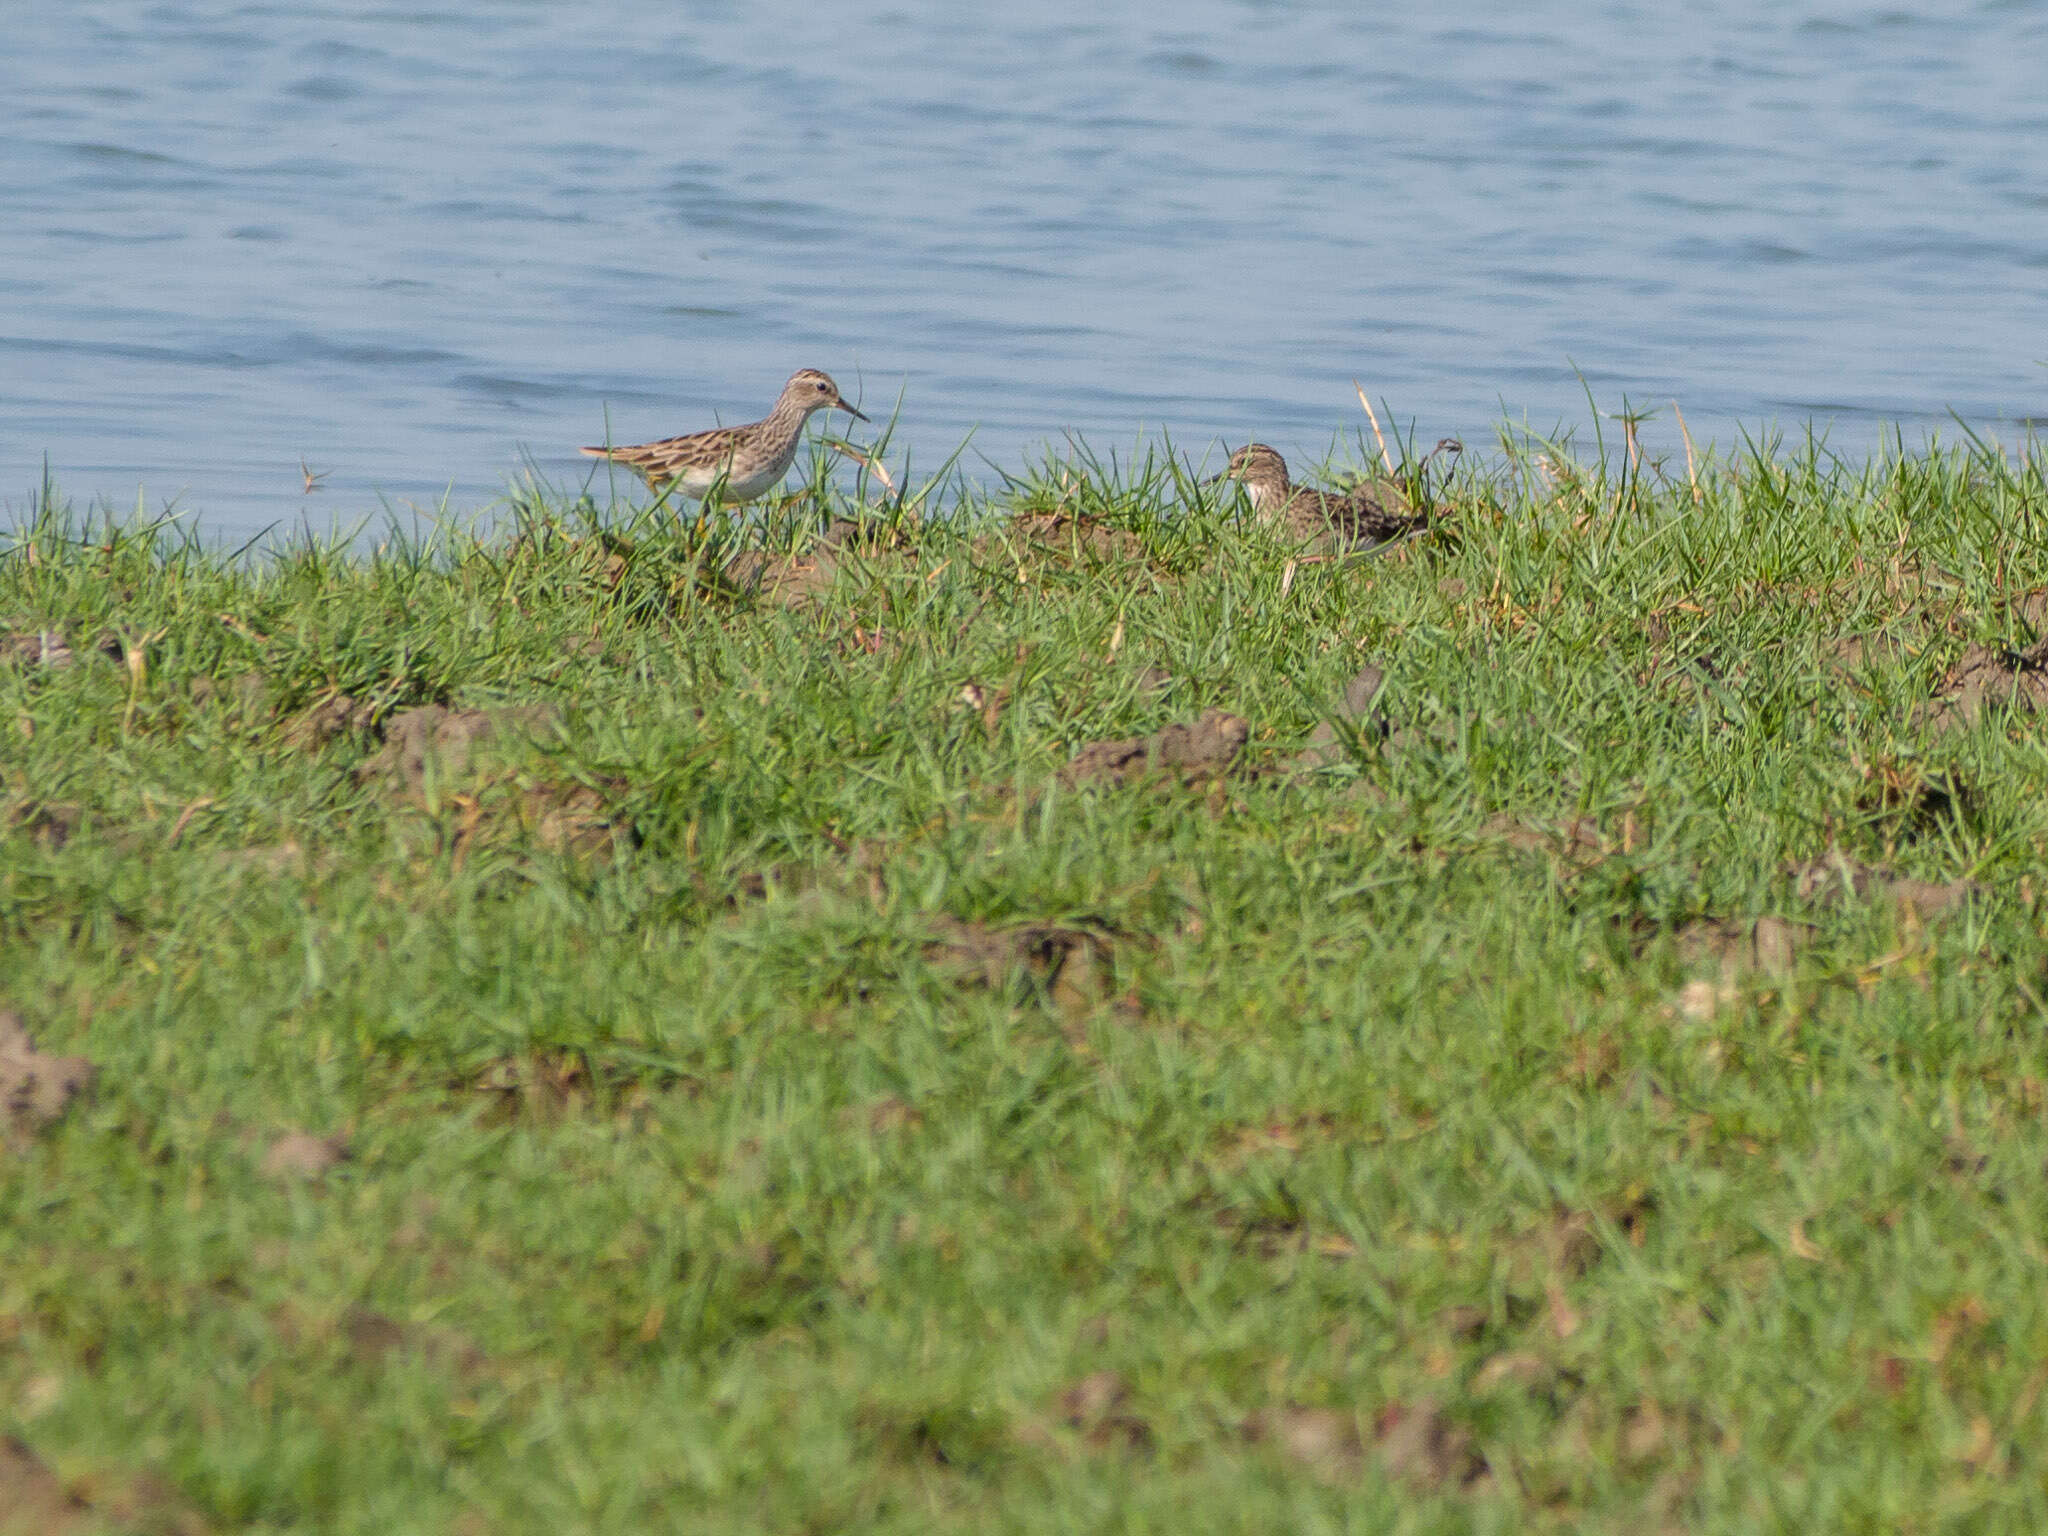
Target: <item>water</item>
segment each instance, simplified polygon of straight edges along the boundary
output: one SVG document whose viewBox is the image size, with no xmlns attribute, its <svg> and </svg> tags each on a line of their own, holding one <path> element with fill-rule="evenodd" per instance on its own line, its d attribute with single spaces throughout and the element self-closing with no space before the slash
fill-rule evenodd
<svg viewBox="0 0 2048 1536">
<path fill-rule="evenodd" d="M 1176 7 L 1058 0 L 982 15 L 980 6 L 495 0 L 438 6 L 78 1 L 10 10 L 0 62 L 0 501 L 19 514 L 47 462 L 73 499 L 183 506 L 221 538 L 409 505 L 475 512 L 530 461 L 554 480 L 581 481 L 580 442 L 639 439 L 759 416 L 793 367 L 822 366 L 876 415 L 904 398 L 899 442 L 930 468 L 962 439 L 1006 469 L 1075 431 L 1105 453 L 1165 429 L 1191 455 L 1255 434 L 1310 461 L 1362 424 L 1354 378 L 1420 434 L 1488 442 L 1503 419 L 1590 432 L 1590 408 L 1653 407 L 1652 449 L 1675 448 L 1674 398 L 1698 437 L 1816 424 L 1839 450 L 1865 452 L 1895 422 L 1913 443 L 1952 419 L 2009 442 L 2042 407 L 2048 342 L 2047 2 L 1883 8 L 1726 0 L 1681 8 L 1527 0 L 1374 16 L 1347 0 L 1191 0 Z"/>
</svg>

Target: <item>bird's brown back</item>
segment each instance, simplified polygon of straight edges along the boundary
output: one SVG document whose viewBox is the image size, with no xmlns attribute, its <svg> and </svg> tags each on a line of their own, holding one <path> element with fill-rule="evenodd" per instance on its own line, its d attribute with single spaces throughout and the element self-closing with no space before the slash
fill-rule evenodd
<svg viewBox="0 0 2048 1536">
<path fill-rule="evenodd" d="M 1428 515 L 1414 510 L 1407 494 L 1393 481 L 1379 477 L 1341 493 L 1294 487 L 1288 505 L 1289 522 L 1302 537 L 1321 537 L 1340 549 L 1381 544 L 1416 532 L 1428 526 Z"/>
<path fill-rule="evenodd" d="M 729 464 L 743 429 L 725 428 L 664 439 L 642 444 L 582 447 L 579 451 L 588 456 L 608 459 L 634 469 L 656 488 L 698 466 Z"/>
</svg>

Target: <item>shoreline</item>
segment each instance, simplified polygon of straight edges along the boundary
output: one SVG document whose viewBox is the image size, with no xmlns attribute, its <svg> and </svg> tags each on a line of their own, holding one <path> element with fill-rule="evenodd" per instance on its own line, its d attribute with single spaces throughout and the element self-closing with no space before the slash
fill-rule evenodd
<svg viewBox="0 0 2048 1536">
<path fill-rule="evenodd" d="M 1859 450 L 1834 451 L 1812 421 L 1734 426 L 1734 442 L 1696 437 L 1681 412 L 1650 410 L 1632 420 L 1623 413 L 1597 413 L 1590 424 L 1560 422 L 1547 434 L 1511 420 L 1487 423 L 1484 437 L 1473 434 L 1468 474 L 1481 462 L 1499 471 L 1548 455 L 1580 463 L 1583 472 L 1615 474 L 1635 439 L 1640 456 L 1670 473 L 1689 461 L 1697 470 L 1759 460 L 1824 463 L 1829 471 L 1867 476 L 1895 463 L 1979 452 L 2025 460 L 2035 452 L 2037 427 L 2023 421 L 2013 442 L 1955 420 L 1927 419 L 1918 446 L 1907 447 L 1903 422 L 1880 423 L 1876 441 Z M 561 456 L 559 482 L 530 467 L 492 492 L 476 486 L 462 505 L 429 509 L 407 499 L 394 506 L 387 491 L 365 483 L 345 492 L 358 500 L 344 506 L 322 470 L 305 466 L 306 490 L 276 502 L 289 510 L 258 527 L 216 530 L 220 514 L 178 505 L 183 494 L 152 499 L 145 481 L 131 496 L 92 495 L 83 503 L 93 519 L 190 524 L 215 543 L 322 536 L 314 519 L 324 519 L 330 538 L 342 526 L 419 536 L 446 531 L 472 532 L 478 524 L 517 516 L 521 507 L 597 502 L 610 517 L 646 504 L 647 490 L 630 472 Z M 1180 465 L 1190 479 L 1216 474 L 1227 454 L 1215 439 L 1195 453 L 1181 448 L 1173 434 L 1145 430 L 1103 452 L 1071 433 L 1030 446 L 1014 471 L 980 459 L 978 477 L 964 472 L 975 451 L 972 431 L 938 460 L 953 473 L 933 478 L 918 469 L 916 490 L 928 495 L 927 478 L 943 479 L 953 500 L 984 508 L 1000 505 L 1008 486 L 1052 473 L 1068 462 L 1099 474 L 1103 467 Z M 1338 481 L 1382 470 L 1386 459 L 1411 463 L 1433 439 L 1419 424 L 1392 422 L 1384 434 L 1377 422 L 1334 428 L 1317 450 L 1282 448 L 1309 478 Z M 780 499 L 832 479 L 840 504 L 860 500 L 875 483 L 813 434 Z M 78 501 L 48 467 L 22 510 L 8 513 L 16 529 L 33 520 L 44 502 L 62 503 L 77 514 Z M 851 445 L 879 452 L 893 487 L 910 471 L 893 440 L 897 423 L 891 420 L 874 442 Z M 1961 436 L 1944 441 L 1945 426 Z"/>
</svg>

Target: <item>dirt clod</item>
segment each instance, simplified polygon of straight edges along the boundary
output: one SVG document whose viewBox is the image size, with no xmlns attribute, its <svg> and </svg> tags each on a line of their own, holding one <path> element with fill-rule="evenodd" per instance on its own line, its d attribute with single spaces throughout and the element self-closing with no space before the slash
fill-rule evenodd
<svg viewBox="0 0 2048 1536">
<path fill-rule="evenodd" d="M 90 1089 L 97 1073 L 93 1064 L 83 1056 L 52 1056 L 37 1052 L 18 1013 L 0 1009 L 0 1130 L 33 1134 L 59 1119 L 77 1097 Z"/>
<path fill-rule="evenodd" d="M 1963 878 L 1942 883 L 1924 881 L 1881 868 L 1868 866 L 1837 853 L 1790 868 L 1799 899 L 1818 905 L 1846 905 L 1852 902 L 1886 901 L 1922 919 L 1960 905 L 1982 889 L 1977 882 Z"/>
<path fill-rule="evenodd" d="M 71 666 L 74 661 L 73 651 L 61 633 L 53 630 L 30 629 L 0 632 L 0 666 L 41 667 L 56 670 Z"/>
<path fill-rule="evenodd" d="M 284 740 L 288 746 L 297 750 L 316 751 L 345 736 L 359 735 L 369 730 L 373 714 L 371 704 L 344 693 L 334 692 L 322 696 L 290 719 L 284 729 Z"/>
<path fill-rule="evenodd" d="M 340 1334 L 352 1361 L 375 1368 L 394 1358 L 418 1358 L 467 1378 L 480 1375 L 490 1369 L 490 1358 L 471 1340 L 452 1329 L 406 1324 L 359 1304 L 350 1307 L 341 1320 Z"/>
<path fill-rule="evenodd" d="M 537 1050 L 524 1055 L 500 1058 L 458 1085 L 492 1096 L 506 1118 L 552 1118 L 590 1105 L 595 1088 L 588 1062 L 581 1052 Z"/>
<path fill-rule="evenodd" d="M 1393 729 L 1386 713 L 1373 707 L 1385 684 L 1385 670 L 1369 662 L 1349 681 L 1331 717 L 1318 724 L 1310 735 L 1305 750 L 1293 761 L 1296 768 L 1308 769 L 1342 761 L 1346 754 L 1346 738 L 1353 734 L 1366 743 L 1388 741 Z"/>
<path fill-rule="evenodd" d="M 1239 716 L 1214 708 L 1205 711 L 1193 725 L 1175 723 L 1147 736 L 1098 741 L 1085 746 L 1061 773 L 1061 781 L 1070 787 L 1090 783 L 1123 784 L 1156 774 L 1174 774 L 1185 779 L 1224 773 L 1232 766 L 1249 736 L 1249 723 Z"/>
<path fill-rule="evenodd" d="M 1906 636 L 1884 631 L 1871 631 L 1830 637 L 1820 643 L 1818 651 L 1819 660 L 1824 668 L 1834 673 L 1857 674 L 1878 667 L 1895 667 L 1911 660 L 1915 653 Z"/>
<path fill-rule="evenodd" d="M 1938 735 L 1974 726 L 1985 714 L 2009 708 L 2015 711 L 2032 712 L 2048 708 L 2048 639 L 2023 650 L 1973 643 L 1946 676 L 1933 699 L 1919 711 L 1918 721 L 1923 728 Z"/>
<path fill-rule="evenodd" d="M 1482 1337 L 1491 1321 L 1491 1313 L 1488 1307 L 1476 1304 L 1458 1304 L 1445 1308 L 1438 1316 L 1438 1321 L 1456 1338 L 1470 1342 Z"/>
<path fill-rule="evenodd" d="M 518 819 L 535 844 L 548 852 L 582 858 L 610 851 L 620 836 L 632 838 L 631 829 L 620 825 L 598 791 L 585 784 L 543 784 L 526 787 L 520 794 Z"/>
<path fill-rule="evenodd" d="M 400 1359 L 417 1359 L 469 1379 L 490 1371 L 493 1362 L 475 1342 L 451 1328 L 403 1322 L 357 1302 L 337 1316 L 316 1313 L 288 1301 L 271 1313 L 271 1326 L 287 1345 L 302 1350 L 324 1346 L 338 1349 L 350 1364 L 377 1371 Z"/>
<path fill-rule="evenodd" d="M 1438 1403 L 1425 1399 L 1414 1403 L 1391 1402 L 1376 1417 L 1374 1426 L 1377 1454 L 1386 1471 L 1421 1491 L 1470 1486 L 1486 1474 L 1488 1466 L 1464 1427 L 1451 1420 Z"/>
<path fill-rule="evenodd" d="M 1557 1376 L 1556 1367 L 1541 1355 L 1529 1350 L 1509 1350 L 1490 1356 L 1473 1373 L 1469 1389 L 1475 1395 L 1483 1395 L 1505 1387 L 1531 1389 L 1544 1387 Z"/>
<path fill-rule="evenodd" d="M 1365 1444 L 1354 1415 L 1329 1408 L 1287 1406 L 1256 1415 L 1243 1422 L 1242 1433 L 1251 1444 L 1270 1443 L 1318 1477 L 1331 1481 L 1352 1480 L 1362 1471 Z"/>
<path fill-rule="evenodd" d="M 894 1095 L 863 1105 L 851 1105 L 842 1111 L 839 1118 L 843 1125 L 860 1128 L 874 1136 L 885 1136 L 914 1130 L 923 1123 L 925 1114 L 914 1105 Z"/>
<path fill-rule="evenodd" d="M 1059 1454 L 1071 1451 L 1074 1439 L 1060 1433 L 1061 1428 L 1079 1437 L 1080 1445 L 1091 1451 L 1143 1456 L 1153 1449 L 1155 1436 L 1148 1420 L 1130 1410 L 1131 1390 L 1122 1376 L 1111 1370 L 1098 1370 L 1071 1383 L 1056 1396 L 1050 1415 L 1030 1415 L 1015 1427 L 1017 1441 L 1037 1451 Z"/>
<path fill-rule="evenodd" d="M 277 1181 L 318 1180 L 351 1157 L 347 1139 L 339 1133 L 323 1137 L 302 1131 L 289 1131 L 275 1138 L 264 1153 L 260 1166 L 264 1177 Z"/>
<path fill-rule="evenodd" d="M 188 690 L 189 701 L 196 709 L 222 708 L 246 728 L 269 724 L 273 714 L 270 685 L 262 673 L 252 669 L 224 678 L 208 673 L 197 674 L 191 680 Z"/>
<path fill-rule="evenodd" d="M 1540 1257 L 1548 1275 L 1579 1279 L 1586 1275 L 1599 1260 L 1603 1251 L 1591 1212 L 1559 1208 L 1527 1235 L 1526 1240 L 1533 1252 Z"/>
<path fill-rule="evenodd" d="M 792 608 L 800 608 L 823 597 L 837 582 L 847 553 L 861 543 L 860 526 L 847 519 L 836 519 L 809 549 L 799 554 L 776 555 L 760 550 L 745 550 L 727 563 L 722 574 L 727 583 L 754 598 Z"/>
<path fill-rule="evenodd" d="M 0 1440 L 0 1536 L 63 1536 L 85 1528 L 90 1518 L 90 1506 L 73 1496 L 59 1479 L 23 1441 L 11 1436 Z"/>
<path fill-rule="evenodd" d="M 1419 1492 L 1469 1487 L 1487 1475 L 1487 1465 L 1468 1432 L 1430 1398 L 1415 1402 L 1391 1401 L 1373 1418 L 1370 1447 L 1383 1472 Z M 1354 1481 L 1364 1472 L 1368 1444 L 1354 1412 L 1322 1407 L 1285 1406 L 1246 1419 L 1241 1431 L 1250 1443 L 1269 1443 L 1324 1482 Z"/>
<path fill-rule="evenodd" d="M 1092 1449 L 1142 1453 L 1151 1450 L 1154 1435 L 1148 1422 L 1127 1409 L 1131 1394 L 1127 1382 L 1115 1371 L 1100 1370 L 1080 1379 L 1061 1392 L 1059 1403 L 1061 1419 L 1069 1428 L 1080 1432 L 1085 1443 Z"/>
<path fill-rule="evenodd" d="M 1664 1453 L 1671 1436 L 1668 1420 L 1660 1405 L 1655 1400 L 1645 1398 L 1630 1406 L 1622 1415 L 1620 1445 L 1624 1459 L 1639 1464 L 1651 1461 Z"/>
<path fill-rule="evenodd" d="M 1005 928 L 948 919 L 940 925 L 940 936 L 926 946 L 927 958 L 944 971 L 991 988 L 1003 987 L 1020 974 L 1056 995 L 1064 978 L 1070 985 L 1081 985 L 1079 976 L 1068 976 L 1069 966 L 1077 972 L 1108 964 L 1111 943 L 1103 935 L 1086 930 L 1039 923 Z"/>
<path fill-rule="evenodd" d="M 94 1477 L 71 1485 L 57 1476 L 26 1442 L 12 1435 L 0 1439 L 0 1536 L 79 1536 L 108 1531 L 145 1531 L 157 1536 L 203 1536 L 208 1526 L 157 1478 L 146 1473 L 119 1478 Z"/>
<path fill-rule="evenodd" d="M 1791 969 L 1799 953 L 1810 943 L 1814 932 L 1812 925 L 1768 915 L 1748 922 L 1735 919 L 1699 919 L 1680 928 L 1675 938 L 1681 964 L 1690 970 L 1713 965 L 1728 977 L 1750 972 L 1781 974 Z"/>
<path fill-rule="evenodd" d="M 31 800 L 8 807 L 0 816 L 0 823 L 8 829 L 21 829 L 51 852 L 60 851 L 70 840 L 83 818 L 82 808 L 75 804 L 42 802 Z"/>
<path fill-rule="evenodd" d="M 455 782 L 468 770 L 481 748 L 500 742 L 510 728 L 541 729 L 555 720 L 555 712 L 542 705 L 503 711 L 453 710 L 441 705 L 428 705 L 396 713 L 385 723 L 383 748 L 356 769 L 358 782 L 380 781 L 404 797 L 419 796 L 431 775 L 445 783 Z"/>
<path fill-rule="evenodd" d="M 1040 512 L 1020 514 L 1010 523 L 1010 534 L 1016 539 L 1048 547 L 1057 553 L 1078 554 L 1096 561 L 1137 558 L 1144 550 L 1136 536 L 1125 530 L 1112 528 L 1091 517 L 1060 512 Z M 977 542 L 976 555 L 988 554 L 989 536 Z"/>
<path fill-rule="evenodd" d="M 362 1306 L 352 1306 L 344 1318 L 341 1331 L 351 1358 L 359 1363 L 378 1364 L 387 1356 L 404 1347 L 407 1341 L 406 1330 L 393 1319 Z"/>
<path fill-rule="evenodd" d="M 1482 825 L 1481 832 L 1519 850 L 1552 854 L 1568 867 L 1582 869 L 1596 863 L 1605 855 L 1606 844 L 1598 824 L 1590 817 L 1576 817 L 1562 823 L 1552 824 L 1534 821 L 1503 812 L 1489 817 Z"/>
<path fill-rule="evenodd" d="M 1063 1420 L 1073 1427 L 1081 1427 L 1095 1422 L 1127 1401 L 1130 1395 L 1128 1384 L 1118 1373 L 1110 1370 L 1099 1370 L 1079 1379 L 1061 1392 L 1060 1405 Z"/>
<path fill-rule="evenodd" d="M 357 781 L 377 788 L 394 804 L 427 810 L 432 802 L 451 813 L 452 849 L 460 857 L 470 846 L 517 834 L 548 852 L 584 857 L 612 851 L 620 838 L 632 840 L 633 828 L 616 817 L 604 791 L 583 782 L 534 781 L 502 763 L 488 765 L 483 759 L 525 734 L 542 732 L 559 717 L 545 704 L 495 711 L 455 710 L 436 705 L 404 711 L 387 721 L 384 747 L 356 768 Z"/>
</svg>

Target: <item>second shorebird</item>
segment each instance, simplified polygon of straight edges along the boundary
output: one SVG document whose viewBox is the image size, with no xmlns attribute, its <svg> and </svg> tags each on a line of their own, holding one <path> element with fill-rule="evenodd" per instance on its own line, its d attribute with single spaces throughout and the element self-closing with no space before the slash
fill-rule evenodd
<svg viewBox="0 0 2048 1536">
<path fill-rule="evenodd" d="M 745 502 L 770 491 L 787 474 L 809 415 L 820 409 L 837 408 L 864 422 L 869 419 L 842 398 L 832 378 L 820 371 L 803 368 L 790 377 L 770 414 L 760 421 L 734 427 L 713 429 L 637 445 L 581 447 L 582 454 L 623 464 L 641 474 L 655 490 L 672 483 L 686 496 L 700 500 L 717 487 L 725 502 Z"/>
<path fill-rule="evenodd" d="M 1282 455 L 1267 445 L 1253 442 L 1233 453 L 1220 479 L 1235 479 L 1245 486 L 1256 517 L 1298 543 L 1313 543 L 1320 549 L 1335 552 L 1373 548 L 1427 528 L 1431 512 L 1426 505 L 1418 511 L 1407 489 L 1391 477 L 1373 478 L 1341 494 L 1293 485 Z M 1443 439 L 1423 462 L 1422 473 L 1438 455 L 1454 455 L 1463 451 L 1456 439 Z"/>
</svg>

